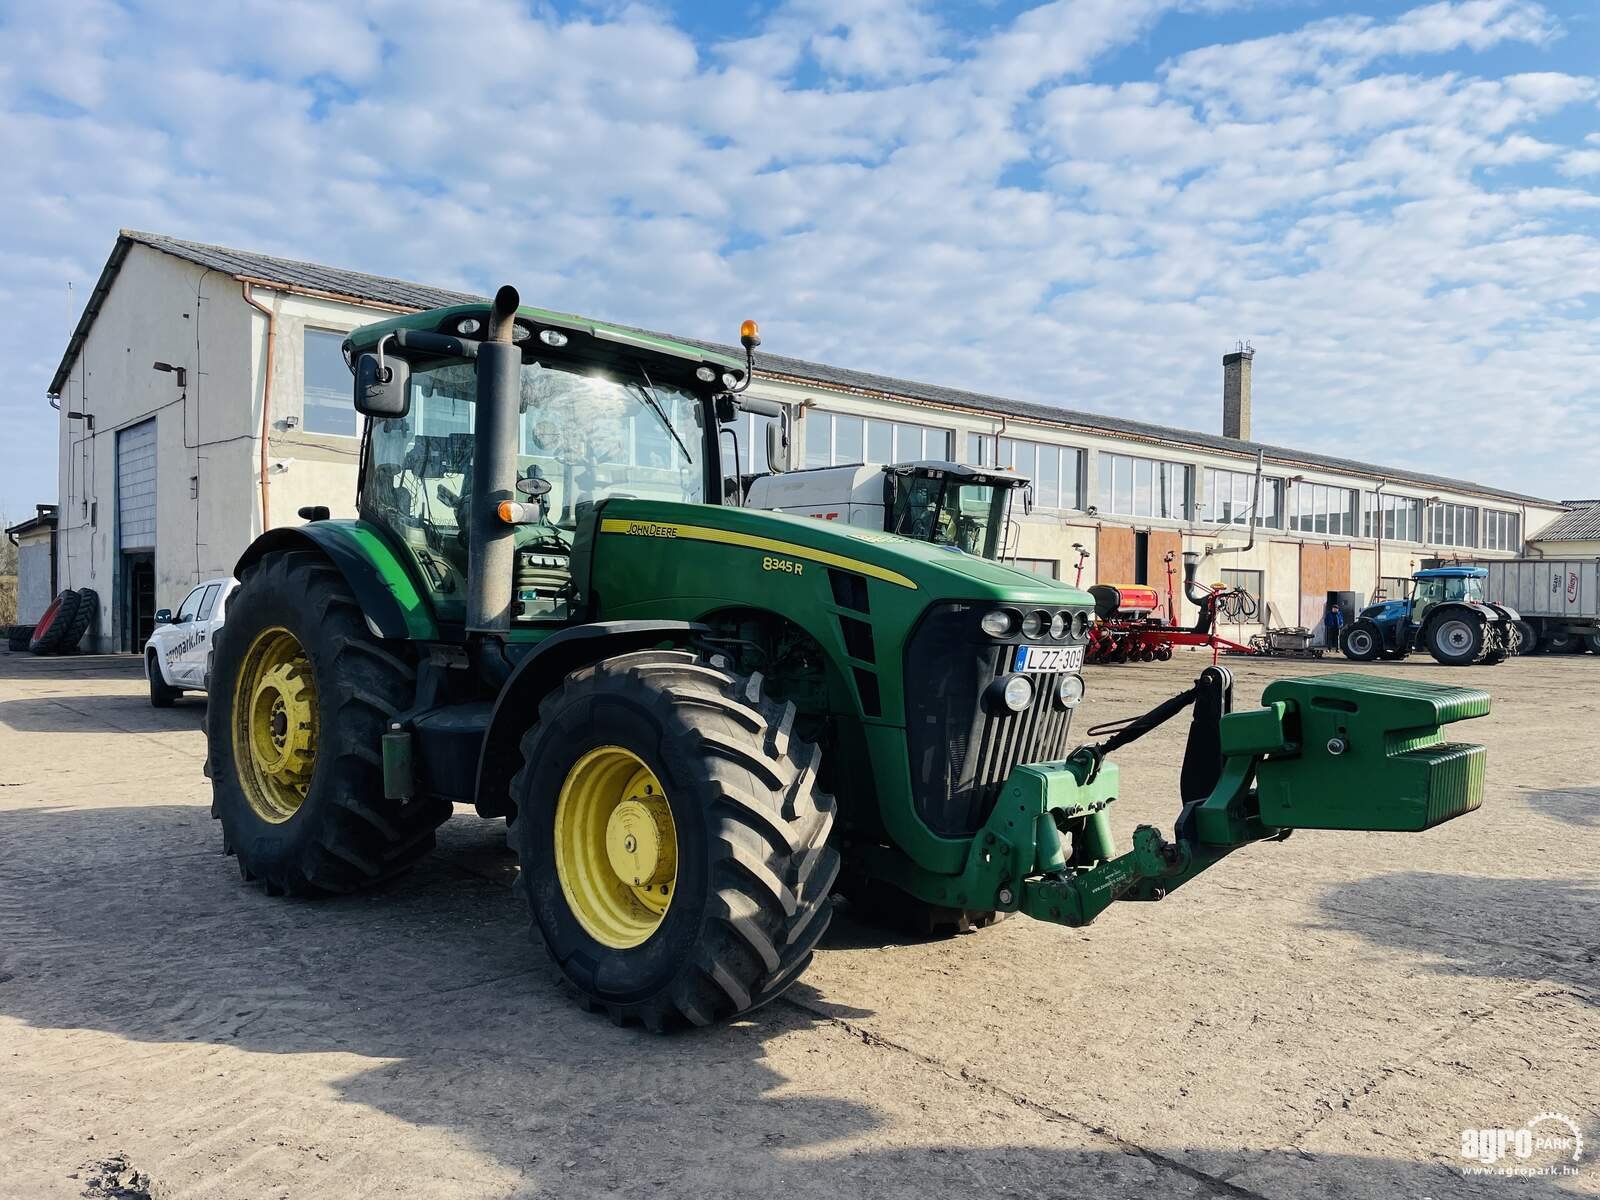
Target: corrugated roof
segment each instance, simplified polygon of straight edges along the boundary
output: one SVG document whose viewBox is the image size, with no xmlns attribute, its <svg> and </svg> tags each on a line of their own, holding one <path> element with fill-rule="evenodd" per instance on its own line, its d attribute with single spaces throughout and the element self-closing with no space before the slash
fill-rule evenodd
<svg viewBox="0 0 1600 1200">
<path fill-rule="evenodd" d="M 1600 540 L 1600 501 L 1588 501 L 1581 507 L 1564 514 L 1532 536 L 1531 541 L 1577 541 Z"/>
<path fill-rule="evenodd" d="M 1555 505 L 1553 501 L 1483 484 L 1286 447 L 1227 438 L 1217 435 L 900 379 L 764 352 L 759 358 L 757 375 L 866 395 L 902 400 L 985 416 L 1002 416 L 1037 424 L 1173 444 L 1250 458 L 1259 450 L 1276 463 L 1310 467 L 1517 502 Z M 386 277 L 123 229 L 50 385 L 50 395 L 59 395 L 101 303 L 131 244 L 137 243 L 246 280 L 320 296 L 348 299 L 403 310 L 418 310 L 486 300 L 480 297 Z M 641 333 L 683 341 L 724 354 L 742 355 L 738 347 L 639 329 Z"/>
</svg>

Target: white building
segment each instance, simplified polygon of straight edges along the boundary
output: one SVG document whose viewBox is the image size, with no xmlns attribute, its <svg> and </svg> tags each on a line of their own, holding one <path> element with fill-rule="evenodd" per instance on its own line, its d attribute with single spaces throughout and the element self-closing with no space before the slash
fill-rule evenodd
<svg viewBox="0 0 1600 1200">
<path fill-rule="evenodd" d="M 477 299 L 416 284 L 126 230 L 119 237 L 49 386 L 61 410 L 58 587 L 94 587 L 102 597 L 100 621 L 84 640 L 93 649 L 137 649 L 157 607 L 170 605 L 199 578 L 228 573 L 241 550 L 265 528 L 296 522 L 301 505 L 326 504 L 336 516 L 353 515 L 359 430 L 340 344 L 348 330 L 388 315 Z M 753 393 L 788 404 L 797 421 L 795 446 L 805 465 L 926 458 L 1011 466 L 1034 479 L 1034 512 L 1020 519 L 1011 547 L 1021 566 L 1073 580 L 1078 543 L 1090 551 L 1082 582 L 1147 582 L 1165 592 L 1166 553 L 1245 544 L 1250 477 L 1258 450 L 1266 462 L 1261 521 L 1253 549 L 1208 559 L 1201 577 L 1241 584 L 1264 601 L 1257 624 L 1224 631 L 1246 636 L 1269 614 L 1274 624 L 1317 624 L 1331 589 L 1369 596 L 1437 558 L 1508 556 L 1565 509 L 1556 503 L 1494 487 L 1249 442 L 1249 352 L 1226 356 L 1224 437 L 965 392 L 762 354 Z M 751 427 L 741 442 L 761 469 L 760 439 Z"/>
<path fill-rule="evenodd" d="M 1600 499 L 1566 500 L 1566 505 L 1571 509 L 1546 525 L 1528 540 L 1527 551 L 1530 556 L 1541 558 L 1571 558 L 1600 557 Z"/>
</svg>

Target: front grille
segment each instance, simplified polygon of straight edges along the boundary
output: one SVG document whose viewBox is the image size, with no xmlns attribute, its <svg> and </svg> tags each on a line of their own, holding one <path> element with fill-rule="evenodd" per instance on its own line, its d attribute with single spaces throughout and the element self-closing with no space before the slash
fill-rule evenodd
<svg viewBox="0 0 1600 1200">
<path fill-rule="evenodd" d="M 1034 699 L 1030 707 L 1023 712 L 1001 716 L 984 712 L 973 772 L 972 798 L 977 825 L 982 823 L 993 809 L 1000 787 L 1015 766 L 1023 763 L 1059 761 L 1065 757 L 1072 710 L 1061 708 L 1054 700 L 1063 673 L 1030 675 L 1035 685 Z M 993 678 L 1004 677 L 1010 653 L 1002 653 Z"/>
<path fill-rule="evenodd" d="M 1031 706 L 1021 713 L 992 713 L 982 701 L 983 694 L 996 680 L 1008 675 L 1019 638 L 1000 643 L 982 633 L 976 624 L 983 610 L 972 604 L 941 605 L 927 612 L 908 641 L 905 674 L 907 733 L 914 801 L 921 819 L 939 834 L 968 835 L 982 826 L 992 811 L 1001 785 L 1017 764 L 1062 760 L 1067 753 L 1071 711 L 1059 708 L 1053 700 L 1062 677 L 1060 673 L 1032 675 L 1035 691 Z"/>
</svg>

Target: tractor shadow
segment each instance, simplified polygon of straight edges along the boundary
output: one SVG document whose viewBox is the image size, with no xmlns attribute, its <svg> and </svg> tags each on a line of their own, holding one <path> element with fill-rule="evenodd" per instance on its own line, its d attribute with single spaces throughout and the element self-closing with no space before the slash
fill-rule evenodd
<svg viewBox="0 0 1600 1200">
<path fill-rule="evenodd" d="M 0 1014 L 39 1030 L 88 1030 L 174 1051 L 162 1082 L 132 1110 L 76 1073 L 59 1086 L 85 1091 L 49 1103 L 73 1106 L 90 1128 L 161 1127 L 170 1109 L 217 1103 L 195 1134 L 218 1169 L 239 1173 L 234 1194 L 353 1195 L 355 1181 L 405 1194 L 433 1194 L 436 1138 L 375 1145 L 354 1133 L 394 1127 L 364 1115 L 368 1109 L 480 1154 L 504 1183 L 472 1190 L 456 1179 L 449 1195 L 874 1198 L 1278 1195 L 1495 1197 L 1568 1194 L 1561 1185 L 1522 1192 L 1518 1181 L 1462 1179 L 1449 1129 L 1414 1160 L 1293 1150 L 1207 1151 L 1207 1176 L 1183 1164 L 1190 1147 L 1143 1150 L 1089 1131 L 1081 1121 L 1019 1106 L 859 1033 L 852 1022 L 871 1014 L 832 1003 L 805 984 L 737 1024 L 662 1038 L 578 1012 L 527 935 L 527 916 L 508 890 L 514 867 L 500 824 L 460 815 L 442 830 L 440 849 L 407 877 L 365 895 L 316 902 L 273 899 L 240 882 L 202 805 L 128 805 L 99 808 L 0 810 Z M 259 1172 L 300 1170 L 277 1159 L 252 1167 L 258 1141 L 275 1135 L 297 1086 L 317 1123 L 296 1137 L 338 1152 L 341 1174 L 320 1167 L 276 1181 Z M 314 1082 L 293 1062 L 249 1101 L 261 1112 L 240 1116 L 241 1097 L 274 1066 L 239 1057 L 184 1057 L 178 1049 L 190 1043 L 260 1054 L 340 1059 Z M 104 1072 L 153 1071 L 149 1058 L 110 1047 Z M 32 1045 L 25 1029 L 10 1034 L 23 1070 Z M 160 1189 L 164 1162 L 136 1162 Z M 1461 892 L 1451 902 L 1489 904 L 1494 896 Z M 845 941 L 868 935 L 847 919 L 840 930 Z M 1435 953 L 1437 938 L 1417 938 L 1419 954 Z"/>
<path fill-rule="evenodd" d="M 1464 972 L 1485 978 L 1555 981 L 1592 1006 L 1600 1006 L 1600 943 L 1594 931 L 1600 928 L 1600 881 L 1580 879 L 1502 878 L 1400 871 L 1353 881 L 1331 888 L 1318 902 L 1329 926 L 1356 934 L 1374 943 L 1405 951 L 1430 971 L 1447 976 Z"/>
<path fill-rule="evenodd" d="M 1565 789 L 1550 789 L 1527 793 L 1525 798 L 1532 808 L 1543 814 L 1572 825 L 1600 830 L 1600 788 L 1569 788 Z"/>
<path fill-rule="evenodd" d="M 68 694 L 0 701 L 0 726 L 21 733 L 96 735 L 121 732 L 152 733 L 203 730 L 206 705 L 204 694 L 184 694 L 171 709 L 156 709 L 143 694 Z"/>
</svg>

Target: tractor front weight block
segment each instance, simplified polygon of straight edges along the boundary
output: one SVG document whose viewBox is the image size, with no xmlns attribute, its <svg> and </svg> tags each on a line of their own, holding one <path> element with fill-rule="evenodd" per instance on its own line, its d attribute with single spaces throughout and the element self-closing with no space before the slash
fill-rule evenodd
<svg viewBox="0 0 1600 1200">
<path fill-rule="evenodd" d="M 1190 744 L 1220 746 L 1220 760 L 1210 792 L 1182 806 L 1171 841 L 1151 825 L 1136 828 L 1129 851 L 1116 856 L 1106 812 L 1118 789 L 1117 767 L 1080 754 L 1067 762 L 1018 766 L 1008 777 L 987 823 L 974 838 L 960 876 L 931 876 L 891 852 L 873 868 L 919 897 L 938 904 L 1002 911 L 1021 910 L 1038 919 L 1073 926 L 1086 924 L 1116 901 L 1157 901 L 1244 844 L 1287 837 L 1294 829 L 1418 832 L 1474 810 L 1482 803 L 1485 748 L 1444 741 L 1441 726 L 1489 713 L 1489 695 L 1479 690 L 1348 674 L 1278 680 L 1267 687 L 1260 710 L 1231 713 L 1231 680 L 1224 674 L 1200 680 L 1219 689 L 1215 704 L 1196 704 Z"/>
</svg>

